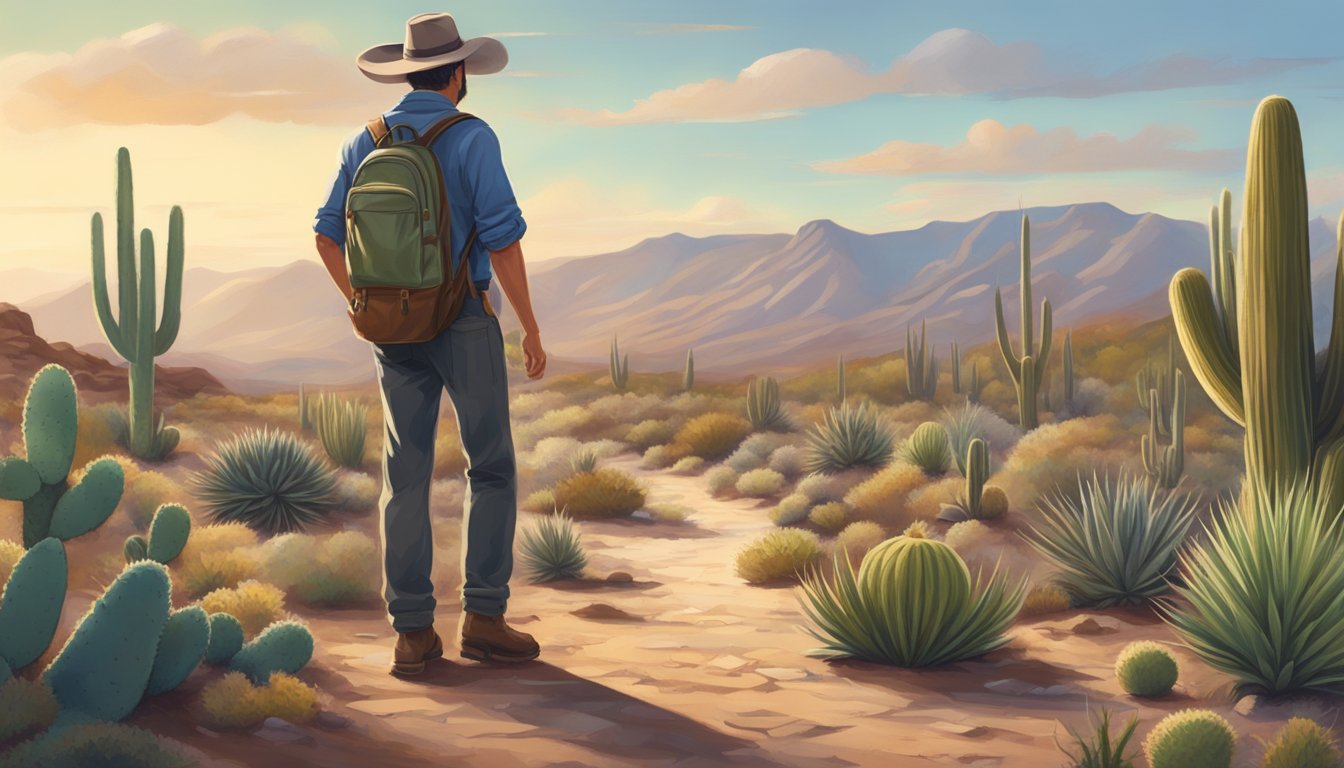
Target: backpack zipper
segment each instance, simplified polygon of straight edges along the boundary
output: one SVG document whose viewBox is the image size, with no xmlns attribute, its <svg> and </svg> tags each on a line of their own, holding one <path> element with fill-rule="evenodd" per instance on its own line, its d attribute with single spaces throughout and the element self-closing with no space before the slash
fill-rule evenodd
<svg viewBox="0 0 1344 768">
<path fill-rule="evenodd" d="M 401 301 L 401 313 L 404 317 L 409 314 L 409 291 L 406 289 L 402 289 L 400 293 Z"/>
</svg>

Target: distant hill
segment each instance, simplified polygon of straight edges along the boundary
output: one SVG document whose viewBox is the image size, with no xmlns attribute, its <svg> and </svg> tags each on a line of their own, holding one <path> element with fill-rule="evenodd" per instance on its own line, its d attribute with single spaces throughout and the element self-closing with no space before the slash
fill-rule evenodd
<svg viewBox="0 0 1344 768">
<path fill-rule="evenodd" d="M 601 364 L 616 334 L 635 368 L 670 369 L 680 365 L 689 346 L 701 371 L 777 371 L 844 355 L 873 355 L 901 348 L 906 325 L 928 320 L 930 341 L 944 352 L 951 341 L 973 344 L 993 337 L 993 290 L 998 285 L 1017 329 L 1020 212 L 1003 210 L 966 222 L 934 222 L 915 230 L 864 235 L 825 219 L 804 224 L 796 233 L 694 237 L 678 234 L 650 239 L 619 252 L 532 264 L 532 294 L 548 351 L 554 358 Z M 311 260 L 235 273 L 190 268 L 186 274 L 182 332 L 163 362 L 206 366 L 235 388 L 252 389 L 299 383 L 349 384 L 372 378 L 369 347 L 351 335 L 342 302 L 319 263 Z M 1127 313 L 1144 320 L 1167 314 L 1168 281 L 1180 267 L 1208 265 L 1206 226 L 1149 213 L 1130 214 L 1104 202 L 1031 209 L 1035 299 L 1051 298 L 1057 329 Z M 85 284 L 30 305 L 34 320 L 42 334 L 105 350 Z M 1311 222 L 1318 326 L 1324 331 L 1333 286 L 1334 231 L 1322 219 Z M 492 291 L 506 328 L 515 325 L 495 286 Z"/>
</svg>

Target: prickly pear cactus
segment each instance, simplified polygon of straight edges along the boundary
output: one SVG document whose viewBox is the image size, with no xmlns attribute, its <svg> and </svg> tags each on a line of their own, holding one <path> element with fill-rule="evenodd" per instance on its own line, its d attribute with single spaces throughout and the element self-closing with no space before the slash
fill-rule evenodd
<svg viewBox="0 0 1344 768">
<path fill-rule="evenodd" d="M 0 598 L 0 657 L 11 670 L 21 669 L 35 661 L 49 646 L 59 622 L 67 587 L 67 559 L 63 544 L 55 538 L 48 538 L 30 548 L 15 566 Z"/>
<path fill-rule="evenodd" d="M 209 643 L 203 660 L 208 664 L 221 665 L 229 662 L 244 645 L 244 632 L 241 622 L 231 614 L 220 612 L 209 615 Z"/>
<path fill-rule="evenodd" d="M 230 669 L 243 673 L 257 685 L 265 684 L 272 672 L 296 673 L 304 667 L 311 658 L 314 646 L 313 638 L 309 630 L 301 624 L 291 621 L 283 621 L 271 625 L 255 638 L 243 646 L 233 657 L 230 663 Z"/>
<path fill-rule="evenodd" d="M 150 559 L 166 565 L 176 559 L 186 545 L 191 530 L 191 517 L 185 507 L 177 504 L 164 504 L 155 512 L 150 526 L 146 556 Z"/>
<path fill-rule="evenodd" d="M 191 606 L 173 612 L 168 618 L 159 639 L 153 666 L 144 693 L 151 695 L 172 690 L 182 683 L 200 663 L 206 652 L 210 642 L 210 623 L 206 613 L 200 606 Z"/>
</svg>

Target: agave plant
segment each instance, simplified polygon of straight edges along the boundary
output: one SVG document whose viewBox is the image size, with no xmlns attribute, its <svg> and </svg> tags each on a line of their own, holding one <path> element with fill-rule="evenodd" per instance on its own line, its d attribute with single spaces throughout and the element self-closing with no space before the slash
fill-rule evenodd
<svg viewBox="0 0 1344 768">
<path fill-rule="evenodd" d="M 1025 581 L 1011 582 L 994 571 L 988 578 L 973 578 L 962 559 L 949 547 L 915 532 L 895 537 L 870 550 L 856 573 L 848 557 L 837 555 L 833 562 L 833 576 L 829 581 L 814 573 L 803 573 L 803 609 L 811 622 L 808 632 L 825 644 L 811 654 L 824 657 L 850 657 L 904 667 L 936 666 L 982 655 L 1007 643 L 1006 631 L 1019 612 L 1025 596 Z"/>
<path fill-rule="evenodd" d="M 839 406 L 830 408 L 822 423 L 815 425 L 808 435 L 809 451 L 806 468 L 810 473 L 832 473 L 856 466 L 880 466 L 889 460 L 893 451 L 893 435 L 878 413 L 865 401 L 854 407 L 847 401 Z"/>
<path fill-rule="evenodd" d="M 1062 570 L 1056 580 L 1077 605 L 1103 607 L 1138 604 L 1169 592 L 1168 576 L 1173 570 L 1197 508 L 1190 497 L 1150 488 L 1144 480 L 1122 476 L 1116 481 L 1095 476 L 1089 481 L 1079 480 L 1079 500 L 1061 493 L 1046 498 L 1040 506 L 1040 524 L 1023 535 L 1032 546 Z"/>
<path fill-rule="evenodd" d="M 141 458 L 150 461 L 164 461 L 176 448 L 180 439 L 180 434 L 176 428 L 166 426 L 167 409 L 159 412 L 158 417 L 152 423 L 152 429 L 149 442 Z M 117 407 L 106 413 L 105 422 L 116 444 L 124 448 L 130 449 L 130 423 L 128 409 L 124 407 Z"/>
<path fill-rule="evenodd" d="M 1113 736 L 1111 732 L 1111 716 L 1109 710 L 1102 709 L 1099 716 L 1092 717 L 1092 733 L 1089 739 L 1069 726 L 1068 730 L 1077 752 L 1073 752 L 1059 745 L 1070 761 L 1070 768 L 1133 768 L 1133 760 L 1125 754 L 1129 743 L 1135 734 L 1138 724 L 1138 718 L 1133 716 L 1121 730 L 1118 736 Z"/>
<path fill-rule="evenodd" d="M 1240 689 L 1274 695 L 1308 691 L 1344 693 L 1344 558 L 1339 557 L 1344 540 L 1338 509 L 1330 508 L 1311 491 L 1300 484 L 1273 498 L 1263 489 L 1246 504 L 1224 504 L 1205 541 L 1195 545 L 1181 557 L 1185 584 L 1175 589 L 1189 606 L 1162 605 L 1165 617 L 1182 640 L 1206 663 L 1234 677 Z"/>
<path fill-rule="evenodd" d="M 336 483 L 335 475 L 310 446 L 291 433 L 266 428 L 249 430 L 222 444 L 205 461 L 206 466 L 192 478 L 199 497 L 215 522 L 240 521 L 255 529 L 273 533 L 297 531 L 320 521 L 331 507 Z"/>
<path fill-rule="evenodd" d="M 960 474 L 964 477 L 967 473 L 966 458 L 971 441 L 978 437 L 983 437 L 988 412 L 984 407 L 974 403 L 967 402 L 954 409 L 944 409 L 941 422 L 946 432 L 952 453 L 952 457 Z"/>
<path fill-rule="evenodd" d="M 596 452 L 591 449 L 584 449 L 575 453 L 571 458 L 571 467 L 574 473 L 592 472 L 597 468 L 599 459 Z"/>
<path fill-rule="evenodd" d="M 317 434 L 328 456 L 340 466 L 358 468 L 363 464 L 365 449 L 367 406 L 361 402 L 343 401 L 333 394 L 322 394 L 316 402 L 317 406 L 314 410 L 314 419 Z"/>
<path fill-rule="evenodd" d="M 534 525 L 522 530 L 520 541 L 520 553 L 523 567 L 534 582 L 541 582 L 580 578 L 587 564 L 580 535 L 572 520 L 562 511 L 543 517 Z"/>
</svg>

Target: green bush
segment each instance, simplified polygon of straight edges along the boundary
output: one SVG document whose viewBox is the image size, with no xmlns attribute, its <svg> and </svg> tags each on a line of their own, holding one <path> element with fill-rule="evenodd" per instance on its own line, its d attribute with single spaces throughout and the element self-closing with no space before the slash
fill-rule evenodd
<svg viewBox="0 0 1344 768">
<path fill-rule="evenodd" d="M 127 725 L 99 722 L 74 725 L 25 742 L 6 755 L 0 756 L 0 768 L 44 768 L 98 766 L 124 766 L 138 768 L 191 768 L 198 764 L 177 749 L 169 746 L 150 731 Z"/>
<path fill-rule="evenodd" d="M 1225 719 L 1210 710 L 1183 710 L 1166 717 L 1151 731 L 1144 744 L 1144 750 L 1151 768 L 1230 768 L 1235 745 L 1235 733 Z"/>
<path fill-rule="evenodd" d="M 206 465 L 194 478 L 198 496 L 215 522 L 240 521 L 255 529 L 273 533 L 297 531 L 322 520 L 332 507 L 336 476 L 296 434 L 266 429 L 250 430 L 225 443 L 204 460 Z"/>
<path fill-rule="evenodd" d="M 832 580 L 813 573 L 803 576 L 803 610 L 811 621 L 808 631 L 825 645 L 811 654 L 826 657 L 851 657 L 903 667 L 936 666 L 985 654 L 1007 643 L 1006 631 L 1021 610 L 1026 582 L 1012 584 L 995 572 L 986 579 L 973 580 L 963 560 L 948 545 L 917 535 L 904 535 L 887 540 L 869 552 L 857 572 L 847 558 L 835 557 Z"/>
<path fill-rule="evenodd" d="M 936 422 L 924 422 L 917 427 L 902 448 L 901 455 L 903 460 L 918 467 L 929 475 L 940 475 L 945 473 L 951 465 L 953 458 L 946 429 Z"/>
<path fill-rule="evenodd" d="M 1067 729 L 1077 751 L 1071 752 L 1061 747 L 1070 760 L 1070 768 L 1133 768 L 1132 759 L 1125 753 L 1138 725 L 1138 717 L 1132 717 L 1117 736 L 1112 737 L 1110 723 L 1110 712 L 1103 708 L 1099 717 L 1093 718 L 1093 727 L 1090 739 L 1083 736 L 1071 727 Z"/>
<path fill-rule="evenodd" d="M 1336 512 L 1318 504 L 1312 492 L 1298 488 L 1269 499 L 1262 495 L 1246 505 L 1225 505 L 1208 531 L 1207 540 L 1194 544 L 1181 559 L 1185 584 L 1175 589 L 1186 605 L 1163 608 L 1167 619 L 1183 641 L 1207 664 L 1234 677 L 1238 689 L 1277 695 L 1311 691 L 1344 694 L 1344 558 L 1340 557 L 1344 536 Z"/>
<path fill-rule="evenodd" d="M 1330 730 L 1324 728 L 1309 718 L 1295 717 L 1289 719 L 1272 740 L 1267 744 L 1265 753 L 1260 764 L 1260 768 L 1339 768 L 1341 761 L 1334 736 Z"/>
<path fill-rule="evenodd" d="M 43 682 L 19 678 L 12 678 L 0 684 L 0 747 L 15 742 L 44 730 L 55 720 L 59 710 L 58 702 L 49 687 Z"/>
<path fill-rule="evenodd" d="M 1117 657 L 1115 673 L 1123 689 L 1131 695 L 1148 698 L 1165 696 L 1170 693 L 1178 678 L 1178 666 L 1176 660 L 1168 650 L 1153 641 L 1137 641 L 1129 644 Z"/>
<path fill-rule="evenodd" d="M 323 537 L 294 533 L 286 534 L 270 540 L 262 547 L 261 560 L 269 581 L 284 590 L 288 596 L 304 604 L 322 607 L 337 607 L 363 603 L 378 597 L 382 580 L 382 557 L 378 543 L 365 534 L 355 531 L 343 531 Z"/>
<path fill-rule="evenodd" d="M 818 538 L 811 532 L 793 528 L 784 528 L 768 533 L 742 550 L 736 558 L 736 571 L 739 577 L 752 584 L 760 584 L 797 579 L 800 574 L 819 560 L 822 552 Z"/>
<path fill-rule="evenodd" d="M 776 496 L 784 489 L 786 482 L 782 474 L 767 468 L 748 470 L 738 478 L 735 484 L 736 491 L 743 496 L 751 498 L 768 498 Z"/>
<path fill-rule="evenodd" d="M 367 417 L 368 407 L 361 402 L 341 400 L 332 394 L 323 394 L 315 402 L 314 422 L 318 436 L 328 456 L 339 465 L 352 468 L 359 468 L 364 461 Z"/>
<path fill-rule="evenodd" d="M 520 540 L 521 559 L 523 567 L 533 582 L 542 582 L 582 578 L 587 562 L 580 535 L 572 520 L 562 513 L 542 517 L 532 525 L 522 530 Z"/>
<path fill-rule="evenodd" d="M 1040 508 L 1039 525 L 1032 525 L 1025 539 L 1060 569 L 1058 582 L 1070 595 L 1076 605 L 1105 607 L 1143 603 L 1169 591 L 1168 575 L 1175 569 L 1178 553 L 1197 510 L 1189 498 L 1150 488 L 1143 480 L 1122 477 L 1117 481 L 1094 478 L 1080 482 L 1079 500 L 1060 493 L 1046 499 Z"/>
<path fill-rule="evenodd" d="M 770 518 L 774 524 L 782 527 L 795 525 L 807 519 L 812 504 L 810 499 L 805 495 L 798 493 L 794 493 L 783 498 L 775 509 L 771 511 Z"/>
<path fill-rule="evenodd" d="M 890 430 L 875 410 L 866 401 L 854 407 L 847 401 L 840 406 L 831 408 L 820 424 L 815 425 L 808 435 L 809 451 L 807 470 L 812 473 L 831 473 L 858 466 L 879 466 L 890 460 L 893 450 L 893 439 Z"/>
<path fill-rule="evenodd" d="M 554 489 L 555 505 L 577 520 L 627 517 L 643 506 L 646 500 L 646 492 L 642 485 L 630 474 L 614 468 L 603 468 L 590 472 L 581 472 L 564 479 Z"/>
<path fill-rule="evenodd" d="M 835 533 L 842 529 L 848 521 L 850 510 L 844 502 L 828 502 L 813 507 L 808 514 L 808 521 L 826 533 Z"/>
</svg>

